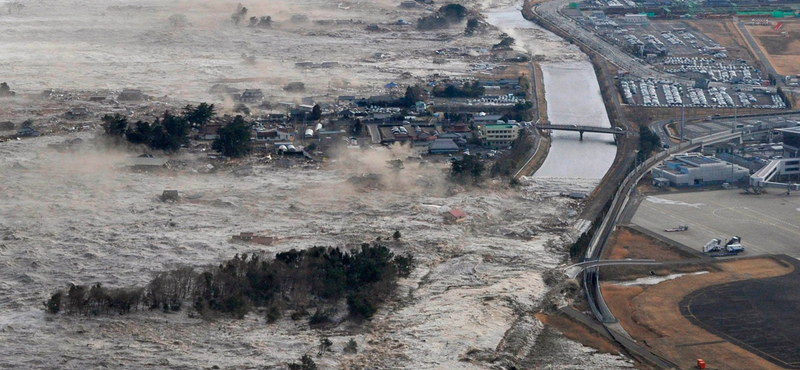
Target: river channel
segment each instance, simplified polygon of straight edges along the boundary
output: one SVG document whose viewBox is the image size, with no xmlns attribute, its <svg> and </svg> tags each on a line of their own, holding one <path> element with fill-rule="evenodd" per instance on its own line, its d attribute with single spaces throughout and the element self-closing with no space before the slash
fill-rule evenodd
<svg viewBox="0 0 800 370">
<path fill-rule="evenodd" d="M 488 22 L 496 26 L 516 39 L 518 45 L 524 48 L 532 55 L 543 57 L 542 68 L 549 121 L 553 124 L 580 125 L 606 127 L 610 125 L 594 70 L 586 55 L 582 53 L 574 46 L 564 44 L 563 40 L 556 35 L 523 18 L 518 6 L 485 12 Z M 541 167 L 533 176 L 539 184 L 547 181 L 537 181 L 551 179 L 563 190 L 572 190 L 570 179 L 574 179 L 576 183 L 584 183 L 580 190 L 588 190 L 585 186 L 594 187 L 609 169 L 614 160 L 616 152 L 612 135 L 607 134 L 585 133 L 582 142 L 578 132 L 553 132 L 550 150 L 546 159 Z"/>
</svg>

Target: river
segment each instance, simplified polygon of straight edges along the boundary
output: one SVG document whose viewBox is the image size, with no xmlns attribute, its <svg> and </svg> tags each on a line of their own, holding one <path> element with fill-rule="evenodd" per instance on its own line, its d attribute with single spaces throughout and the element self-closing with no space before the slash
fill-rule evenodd
<svg viewBox="0 0 800 370">
<path fill-rule="evenodd" d="M 550 122 L 554 124 L 569 124 L 606 127 L 610 125 L 594 70 L 586 55 L 579 51 L 577 47 L 563 43 L 563 39 L 531 22 L 525 20 L 517 7 L 510 7 L 486 12 L 488 22 L 496 26 L 516 39 L 517 45 L 527 50 L 532 55 L 544 58 L 541 66 L 543 73 L 548 115 Z M 613 163 L 616 153 L 612 135 L 606 134 L 585 133 L 583 141 L 579 140 L 579 133 L 569 132 L 553 132 L 549 154 L 541 167 L 533 176 L 534 183 L 543 190 L 574 191 L 591 191 L 605 174 Z"/>
</svg>

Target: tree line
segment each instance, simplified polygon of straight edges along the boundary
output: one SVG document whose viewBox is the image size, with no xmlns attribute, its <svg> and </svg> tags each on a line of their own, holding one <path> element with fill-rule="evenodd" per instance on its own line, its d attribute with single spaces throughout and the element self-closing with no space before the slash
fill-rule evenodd
<svg viewBox="0 0 800 370">
<path fill-rule="evenodd" d="M 107 288 L 98 283 L 91 285 L 70 284 L 66 289 L 56 290 L 44 304 L 47 311 L 54 314 L 61 312 L 72 315 L 126 314 L 132 311 L 147 309 L 174 312 L 182 310 L 185 304 L 190 304 L 190 312 L 206 317 L 221 315 L 243 318 L 255 307 L 266 308 L 266 320 L 273 323 L 288 310 L 294 311 L 290 318 L 297 320 L 307 315 L 312 326 L 329 323 L 337 303 L 346 300 L 350 318 L 369 319 L 394 291 L 398 277 L 408 276 L 414 264 L 412 255 L 396 255 L 382 245 L 362 244 L 360 249 L 344 251 L 337 248 L 321 247 L 277 253 L 272 260 L 259 253 L 236 255 L 230 260 L 199 272 L 189 266 L 159 273 L 144 287 Z M 317 309 L 313 315 L 308 312 L 311 308 Z"/>
<path fill-rule="evenodd" d="M 166 152 L 176 152 L 189 141 L 189 134 L 192 128 L 202 130 L 216 114 L 214 104 L 201 103 L 197 106 L 187 105 L 179 115 L 172 114 L 168 109 L 161 118 L 156 118 L 152 123 L 140 120 L 131 125 L 126 117 L 119 114 L 111 115 L 105 115 L 102 119 L 105 132 L 108 136 L 117 139 L 123 139 L 130 143 L 135 144 L 145 145 L 154 150 L 162 150 Z M 237 115 L 233 120 L 218 130 L 219 138 L 212 143 L 212 148 L 225 156 L 236 158 L 249 154 L 251 138 L 250 126 L 241 115 Z"/>
</svg>

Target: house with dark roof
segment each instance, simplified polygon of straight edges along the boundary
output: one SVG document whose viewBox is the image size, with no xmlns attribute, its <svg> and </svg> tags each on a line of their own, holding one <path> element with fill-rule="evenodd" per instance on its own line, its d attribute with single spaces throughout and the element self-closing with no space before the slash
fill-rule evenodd
<svg viewBox="0 0 800 370">
<path fill-rule="evenodd" d="M 459 149 L 458 145 L 451 139 L 436 139 L 430 144 L 429 149 L 429 154 L 449 154 L 458 153 Z"/>
</svg>

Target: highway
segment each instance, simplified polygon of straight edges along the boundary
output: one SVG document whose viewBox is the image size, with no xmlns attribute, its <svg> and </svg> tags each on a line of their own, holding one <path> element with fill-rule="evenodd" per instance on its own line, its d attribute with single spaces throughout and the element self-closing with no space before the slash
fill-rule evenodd
<svg viewBox="0 0 800 370">
<path fill-rule="evenodd" d="M 763 119 L 766 124 L 777 124 L 781 122 L 773 122 L 774 119 L 780 120 L 787 119 L 800 120 L 800 110 L 788 110 L 784 112 L 760 114 L 743 114 L 735 116 L 708 117 L 701 119 L 697 118 L 687 119 L 685 125 L 697 123 L 703 123 L 703 120 L 708 119 L 708 122 L 714 123 L 718 126 L 729 127 L 728 129 L 715 131 L 711 133 L 726 132 L 731 131 L 731 127 L 735 127 L 735 120 L 757 119 Z M 671 122 L 680 122 L 680 119 L 666 119 L 653 122 L 649 126 L 652 132 L 659 136 L 662 146 L 665 144 L 671 147 L 678 145 L 671 141 L 665 129 L 665 125 Z M 685 132 L 685 139 L 688 139 L 692 136 Z"/>
</svg>

